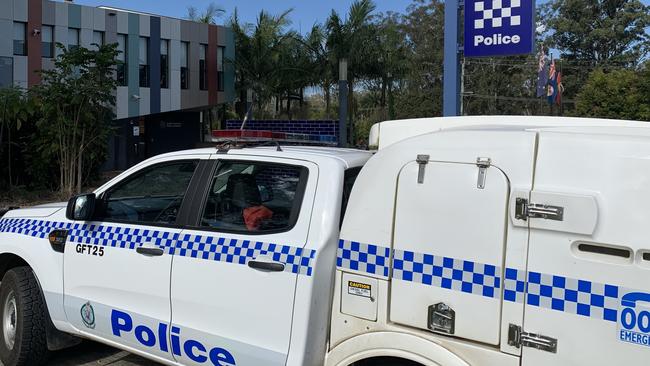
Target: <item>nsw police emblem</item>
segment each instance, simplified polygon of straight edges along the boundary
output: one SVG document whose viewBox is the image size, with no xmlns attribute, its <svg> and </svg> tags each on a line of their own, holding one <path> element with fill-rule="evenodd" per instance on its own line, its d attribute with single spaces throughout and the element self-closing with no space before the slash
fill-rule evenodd
<svg viewBox="0 0 650 366">
<path fill-rule="evenodd" d="M 95 317 L 94 310 L 90 302 L 87 302 L 81 307 L 80 312 L 82 320 L 84 324 L 87 328 L 94 329 L 95 327 Z"/>
</svg>

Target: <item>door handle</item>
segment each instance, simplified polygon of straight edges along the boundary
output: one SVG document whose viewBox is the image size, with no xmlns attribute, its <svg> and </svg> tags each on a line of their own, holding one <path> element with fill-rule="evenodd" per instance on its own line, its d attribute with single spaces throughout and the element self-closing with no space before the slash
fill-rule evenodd
<svg viewBox="0 0 650 366">
<path fill-rule="evenodd" d="M 251 268 L 264 271 L 273 272 L 283 272 L 285 268 L 285 264 L 277 262 L 261 260 L 251 260 L 246 264 Z"/>
<path fill-rule="evenodd" d="M 136 248 L 136 252 L 143 255 L 150 256 L 161 256 L 165 253 L 163 249 L 149 244 L 146 244 Z"/>
</svg>

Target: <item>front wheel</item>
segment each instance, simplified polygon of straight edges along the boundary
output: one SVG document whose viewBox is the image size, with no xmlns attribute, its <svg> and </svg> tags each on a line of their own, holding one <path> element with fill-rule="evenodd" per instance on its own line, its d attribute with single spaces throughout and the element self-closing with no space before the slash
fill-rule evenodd
<svg viewBox="0 0 650 366">
<path fill-rule="evenodd" d="M 28 267 L 18 267 L 7 271 L 0 285 L 0 339 L 0 359 L 4 366 L 41 365 L 46 361 L 48 355 L 45 326 L 48 320 L 45 306 L 41 292 L 32 270 Z"/>
</svg>

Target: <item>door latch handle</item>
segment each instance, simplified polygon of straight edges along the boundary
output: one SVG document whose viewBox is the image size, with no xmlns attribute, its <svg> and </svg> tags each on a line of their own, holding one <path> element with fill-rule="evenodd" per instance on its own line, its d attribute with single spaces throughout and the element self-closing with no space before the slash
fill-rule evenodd
<svg viewBox="0 0 650 366">
<path fill-rule="evenodd" d="M 283 272 L 285 268 L 285 264 L 277 262 L 261 261 L 255 260 L 251 260 L 246 264 L 251 268 L 264 271 L 275 272 Z"/>
<path fill-rule="evenodd" d="M 137 253 L 148 256 L 161 256 L 164 254 L 164 250 L 161 248 L 148 245 L 139 246 L 136 250 Z"/>
</svg>

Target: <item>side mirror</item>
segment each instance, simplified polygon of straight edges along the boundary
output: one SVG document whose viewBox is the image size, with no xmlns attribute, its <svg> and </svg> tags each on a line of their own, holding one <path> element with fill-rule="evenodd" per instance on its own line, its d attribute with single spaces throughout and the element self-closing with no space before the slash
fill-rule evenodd
<svg viewBox="0 0 650 366">
<path fill-rule="evenodd" d="M 70 199 L 67 206 L 66 215 L 67 219 L 74 221 L 89 221 L 93 218 L 95 211 L 96 199 L 96 195 L 93 193 L 87 194 L 76 196 Z"/>
</svg>

